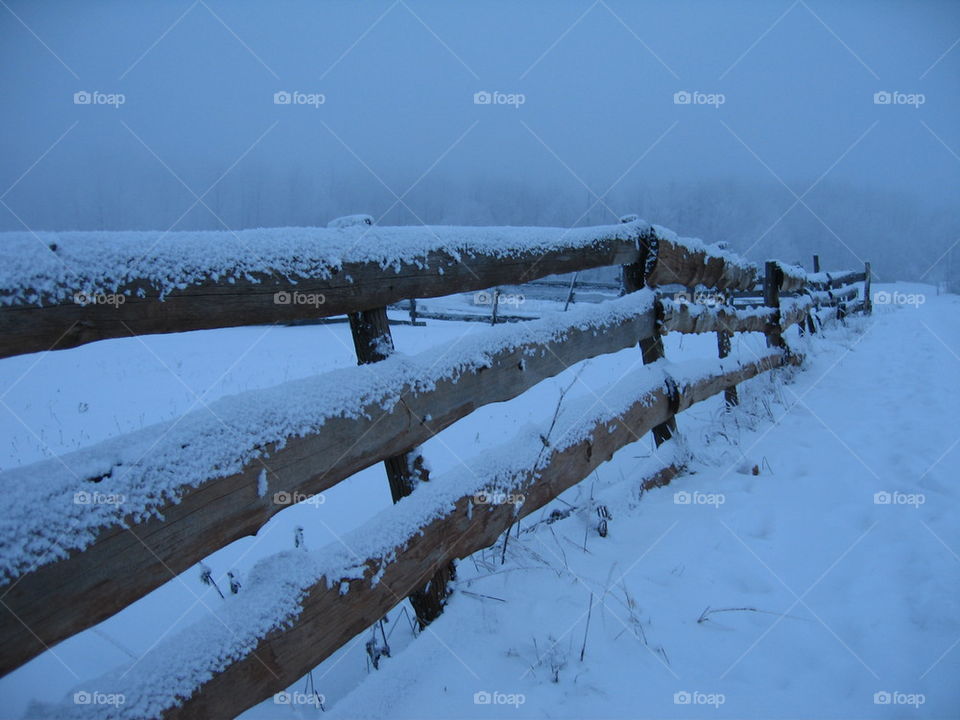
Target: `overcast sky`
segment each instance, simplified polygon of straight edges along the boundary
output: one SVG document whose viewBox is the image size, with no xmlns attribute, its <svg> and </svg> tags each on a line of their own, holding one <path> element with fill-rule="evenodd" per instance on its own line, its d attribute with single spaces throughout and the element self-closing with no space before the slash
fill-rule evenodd
<svg viewBox="0 0 960 720">
<path fill-rule="evenodd" d="M 640 3 L 611 0 L 530 2 L 226 2 L 219 0 L 163 2 L 7 2 L 0 11 L 3 111 L 0 127 L 0 228 L 66 229 L 62 207 L 101 215 L 100 226 L 116 228 L 157 198 L 164 198 L 155 221 L 163 230 L 219 179 L 209 198 L 253 175 L 295 185 L 303 178 L 334 185 L 349 178 L 381 193 L 384 207 L 342 209 L 380 212 L 421 178 L 507 178 L 563 187 L 603 204 L 631 185 L 733 178 L 769 182 L 782 189 L 785 209 L 820 177 L 950 203 L 960 187 L 960 2 L 901 2 L 754 1 Z M 475 102 L 475 92 L 500 92 L 487 104 Z M 295 93 L 290 104 L 275 104 L 275 92 Z M 196 207 L 178 227 L 199 223 Z M 805 202 L 817 203 L 816 188 Z"/>
</svg>

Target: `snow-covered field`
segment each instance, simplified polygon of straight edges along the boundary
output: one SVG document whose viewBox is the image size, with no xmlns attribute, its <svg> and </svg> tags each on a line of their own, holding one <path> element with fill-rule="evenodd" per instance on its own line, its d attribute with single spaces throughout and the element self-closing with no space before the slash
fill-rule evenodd
<svg viewBox="0 0 960 720">
<path fill-rule="evenodd" d="M 741 388 L 742 408 L 725 414 L 717 397 L 680 415 L 681 447 L 655 453 L 649 436 L 624 449 L 592 477 L 522 523 L 501 561 L 501 546 L 460 562 L 458 587 L 444 615 L 415 639 L 401 609 L 384 626 L 392 651 L 376 671 L 368 668 L 364 634 L 314 670 L 311 679 L 332 718 L 711 717 L 960 718 L 960 526 L 957 522 L 960 384 L 960 298 L 902 284 L 874 289 L 924 295 L 923 305 L 878 305 L 872 318 L 855 317 L 810 340 L 789 332 L 790 343 L 808 356 L 804 369 L 751 380 Z M 355 364 L 347 324 L 280 328 L 253 327 L 108 341 L 62 352 L 0 360 L 0 469 L 18 467 L 195 410 L 223 396 Z M 0 681 L 0 717 L 22 717 L 29 700 L 58 701 L 111 668 L 131 664 L 173 633 L 210 618 L 208 608 L 223 602 L 194 568 L 97 627 L 66 641 Z M 391 503 L 383 470 L 375 466 L 326 492 L 323 505 L 296 505 L 274 517 L 258 534 L 223 549 L 207 560 L 221 589 L 267 555 L 293 546 L 295 528 L 302 525 L 308 549 L 332 543 Z M 456 468 L 461 459 L 511 439 L 518 425 L 550 417 L 563 387 L 570 402 L 586 397 L 641 363 L 638 350 L 627 350 L 572 369 L 512 401 L 482 408 L 425 444 L 424 451 L 436 475 Z M 428 321 L 427 327 L 394 326 L 396 347 L 409 355 L 484 329 L 482 324 Z M 286 695 L 250 710 L 245 719 L 319 717 L 301 682 Z M 689 471 L 670 486 L 638 496 L 639 481 L 674 451 L 691 454 Z M 667 337 L 667 358 L 716 357 L 714 335 Z M 746 353 L 764 347 L 759 335 L 734 339 Z M 611 513 L 606 538 L 596 532 L 601 505 Z M 544 522 L 556 510 L 566 517 Z"/>
</svg>

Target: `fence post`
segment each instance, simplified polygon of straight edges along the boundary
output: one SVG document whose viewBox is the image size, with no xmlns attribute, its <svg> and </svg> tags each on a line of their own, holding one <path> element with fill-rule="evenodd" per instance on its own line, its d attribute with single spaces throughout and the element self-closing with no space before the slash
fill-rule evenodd
<svg viewBox="0 0 960 720">
<path fill-rule="evenodd" d="M 385 306 L 353 313 L 348 316 L 359 365 L 374 363 L 386 359 L 393 352 L 394 347 Z M 418 447 L 407 452 L 385 459 L 384 464 L 394 504 L 411 493 L 420 481 L 429 481 L 429 475 Z M 409 598 L 422 628 L 441 615 L 449 593 L 447 583 L 455 577 L 455 564 L 451 561 L 447 566 L 439 569 L 426 585 L 412 593 Z"/>
<path fill-rule="evenodd" d="M 575 295 L 575 288 L 579 272 L 578 270 L 574 274 L 571 280 L 566 301 L 564 307 L 564 313 L 568 310 L 570 304 L 574 301 Z"/>
<path fill-rule="evenodd" d="M 637 242 L 639 255 L 636 263 L 622 266 L 622 285 L 625 293 L 635 292 L 645 287 L 645 275 L 649 260 L 657 254 L 656 237 L 640 236 Z M 663 312 L 661 303 L 658 298 L 655 302 L 656 323 L 654 337 L 640 339 L 639 345 L 644 365 L 650 364 L 665 356 L 663 342 L 659 330 L 662 322 Z M 655 443 L 658 447 L 673 436 L 677 430 L 675 416 L 654 427 L 652 431 Z"/>
<path fill-rule="evenodd" d="M 495 325 L 497 322 L 498 309 L 499 303 L 499 299 L 501 292 L 499 288 L 495 288 L 492 297 L 492 302 L 491 325 Z"/>
<path fill-rule="evenodd" d="M 807 312 L 805 321 L 808 332 L 812 335 L 816 333 L 815 317 L 818 306 L 818 304 L 814 303 L 810 311 Z M 819 256 L 814 255 L 814 272 L 818 271 L 819 265 Z M 806 290 L 810 292 L 811 288 L 807 287 Z M 816 293 L 816 288 L 812 289 Z"/>
<path fill-rule="evenodd" d="M 729 356 L 731 349 L 731 340 L 733 333 L 727 329 L 721 329 L 716 332 L 717 338 L 719 358 L 723 359 Z M 731 385 L 725 389 L 724 394 L 726 407 L 732 407 L 739 404 L 738 394 L 736 385 Z M 725 304 L 733 307 L 732 296 L 732 292 L 725 297 Z"/>
<path fill-rule="evenodd" d="M 786 343 L 783 341 L 780 324 L 781 320 L 779 295 L 781 279 L 781 272 L 775 261 L 766 261 L 763 288 L 764 292 L 764 305 L 775 310 L 768 322 L 765 334 L 768 347 L 776 347 L 787 349 Z"/>
<path fill-rule="evenodd" d="M 811 335 L 816 333 L 814 317 L 816 310 L 816 306 L 815 304 L 813 310 L 806 313 L 805 320 L 798 324 L 803 335 L 804 322 L 806 325 L 806 329 Z M 819 262 L 819 255 L 814 254 L 813 257 L 813 272 L 819 272 L 820 263 Z M 812 290 L 808 287 L 803 288 L 808 291 Z"/>
<path fill-rule="evenodd" d="M 871 281 L 871 264 L 868 260 L 865 264 L 864 295 L 864 314 L 868 315 L 873 313 L 872 312 Z"/>
</svg>

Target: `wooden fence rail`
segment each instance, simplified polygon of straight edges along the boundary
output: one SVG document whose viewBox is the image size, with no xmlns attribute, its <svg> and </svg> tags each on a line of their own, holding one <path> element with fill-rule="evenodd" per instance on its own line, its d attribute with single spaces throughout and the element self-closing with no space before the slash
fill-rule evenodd
<svg viewBox="0 0 960 720">
<path fill-rule="evenodd" d="M 242 607 L 257 598 L 256 582 L 227 604 L 232 633 L 210 640 L 209 656 L 199 653 L 194 684 L 158 683 L 167 690 L 139 695 L 134 684 L 149 682 L 144 672 L 165 673 L 155 661 L 104 683 L 140 699 L 122 708 L 124 717 L 196 717 L 237 713 L 288 686 L 449 564 L 493 543 L 514 521 L 551 501 L 623 447 L 652 429 L 658 445 L 676 433 L 675 415 L 722 390 L 733 405 L 737 383 L 801 358 L 782 339 L 789 326 L 815 331 L 810 315 L 823 307 L 870 310 L 868 296 L 856 304 L 860 281 L 869 288 L 870 271 L 808 274 L 796 266 L 770 262 L 762 269 L 722 249 L 678 237 L 666 229 L 637 221 L 594 229 L 382 229 L 308 233 L 296 262 L 243 269 L 238 257 L 217 265 L 176 265 L 164 279 L 81 262 L 70 278 L 37 260 L 38 271 L 0 285 L 0 357 L 127 335 L 278 322 L 351 313 L 359 351 L 377 339 L 363 331 L 362 319 L 393 302 L 521 283 L 550 275 L 612 265 L 623 267 L 625 297 L 514 325 L 491 327 L 471 336 L 463 347 L 441 347 L 414 358 L 378 353 L 372 363 L 218 401 L 207 411 L 35 465 L 0 473 L 0 495 L 9 499 L 0 530 L 10 551 L 0 556 L 0 673 L 7 674 L 54 644 L 111 616 L 231 542 L 254 533 L 291 502 L 315 497 L 365 467 L 403 457 L 436 434 L 483 405 L 509 400 L 584 360 L 638 346 L 647 366 L 630 380 L 639 387 L 613 416 L 593 417 L 565 444 L 543 442 L 532 465 L 507 477 L 487 477 L 488 484 L 523 501 L 476 508 L 471 491 L 455 495 L 456 482 L 432 479 L 385 513 L 394 520 L 419 511 L 434 495 L 443 501 L 408 533 L 394 536 L 380 551 L 354 560 L 353 570 L 279 580 L 291 602 L 265 626 L 252 626 Z M 717 332 L 721 370 L 691 377 L 664 358 L 662 334 Z M 764 332 L 771 350 L 750 361 L 728 357 L 732 333 Z M 386 242 L 417 248 L 389 259 L 351 250 L 370 231 Z M 705 303 L 654 292 L 664 285 L 714 289 L 721 301 Z M 124 499 L 115 511 L 77 505 L 77 494 L 109 493 Z M 759 279 L 767 308 L 736 308 L 727 302 L 734 292 L 756 292 Z M 81 305 L 68 300 L 73 292 L 108 291 L 129 300 Z M 50 245 L 65 263 L 75 259 L 83 239 L 71 234 Z M 322 296 L 323 303 L 275 302 L 274 292 Z M 188 631 L 163 643 L 157 657 L 194 642 Z M 123 264 L 126 244 L 104 255 Z M 81 716 L 89 709 L 73 707 L 67 714 Z"/>
<path fill-rule="evenodd" d="M 638 222 L 591 229 L 543 229 L 530 241 L 515 228 L 354 228 L 311 231 L 295 249 L 297 263 L 275 261 L 260 268 L 244 266 L 243 257 L 216 257 L 216 264 L 202 255 L 189 264 L 182 261 L 175 232 L 169 242 L 157 241 L 151 259 L 171 272 L 162 278 L 134 274 L 144 260 L 142 247 L 122 245 L 98 263 L 82 260 L 84 242 L 108 240 L 123 233 L 69 233 L 50 242 L 54 250 L 39 249 L 37 261 L 15 276 L 0 279 L 0 357 L 65 348 L 104 339 L 260 324 L 278 323 L 348 314 L 414 298 L 426 298 L 527 282 L 550 275 L 635 262 L 644 243 L 654 246 L 649 269 L 649 285 L 701 283 L 712 287 L 750 289 L 756 281 L 756 269 L 748 263 L 734 263 L 716 249 L 684 242 L 668 231 Z M 26 245 L 10 242 L 0 246 L 0 263 L 15 268 L 16 253 L 37 252 L 32 237 Z M 42 262 L 50 252 L 65 264 L 63 268 Z M 251 244 L 265 241 L 255 231 L 249 231 Z M 401 242 L 422 250 L 408 251 L 397 248 Z M 232 252 L 242 254 L 248 245 L 241 243 Z M 59 283 L 51 287 L 52 272 Z"/>
</svg>

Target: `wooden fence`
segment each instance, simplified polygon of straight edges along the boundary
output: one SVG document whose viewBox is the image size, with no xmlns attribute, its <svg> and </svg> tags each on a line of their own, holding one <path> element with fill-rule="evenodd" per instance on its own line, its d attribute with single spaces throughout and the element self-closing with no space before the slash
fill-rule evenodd
<svg viewBox="0 0 960 720">
<path fill-rule="evenodd" d="M 258 576 L 225 604 L 220 624 L 168 638 L 156 651 L 158 658 L 183 658 L 175 668 L 146 660 L 126 672 L 103 679 L 102 691 L 126 694 L 119 716 L 181 718 L 232 716 L 286 688 L 409 596 L 424 626 L 443 611 L 454 561 L 494 543 L 514 522 L 546 504 L 649 430 L 659 445 L 676 432 L 676 414 L 722 391 L 729 405 L 737 402 L 736 385 L 767 370 L 803 361 L 783 340 L 787 327 L 814 334 L 824 309 L 840 318 L 853 311 L 870 312 L 870 270 L 815 274 L 774 260 L 760 267 L 730 253 L 634 220 L 617 226 L 530 233 L 513 229 L 350 229 L 312 234 L 297 245 L 298 265 L 223 273 L 221 257 L 216 267 L 173 268 L 166 278 L 129 275 L 136 264 L 121 241 L 107 253 L 116 267 L 84 266 L 52 272 L 49 263 L 0 291 L 0 356 L 71 347 L 101 339 L 348 315 L 360 364 L 376 363 L 375 381 L 366 367 L 338 370 L 302 382 L 218 402 L 217 413 L 195 415 L 58 458 L 0 474 L 5 508 L 0 523 L 6 548 L 0 561 L 0 673 L 8 673 L 58 642 L 97 624 L 237 539 L 254 534 L 293 499 L 309 499 L 367 467 L 384 461 L 396 506 L 377 524 L 393 531 L 357 541 L 366 555 L 345 560 L 331 550 L 291 568 L 288 552 L 266 560 Z M 483 405 L 508 400 L 583 360 L 639 346 L 645 365 L 614 411 L 588 413 L 565 441 L 535 440 L 525 463 L 478 478 L 475 487 L 427 475 L 417 447 Z M 385 308 L 389 303 L 484 289 L 608 265 L 622 266 L 624 297 L 515 325 L 488 328 L 471 337 L 469 351 L 453 351 L 442 360 L 394 355 Z M 664 359 L 663 334 L 716 332 L 720 362 L 714 374 L 691 374 Z M 350 252 L 369 232 L 417 247 L 400 258 Z M 746 361 L 728 357 L 733 332 L 763 332 L 769 352 Z M 69 265 L 85 242 L 75 234 L 49 247 Z M 476 493 L 494 491 L 522 501 L 477 505 Z M 121 499 L 108 507 L 76 500 L 93 492 Z M 65 717 L 98 710 L 66 704 L 48 712 Z M 669 466 L 647 483 L 664 484 L 679 469 Z M 323 301 L 294 302 L 291 292 Z M 469 238 L 453 246 L 447 236 Z"/>
</svg>

